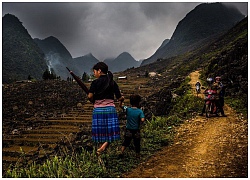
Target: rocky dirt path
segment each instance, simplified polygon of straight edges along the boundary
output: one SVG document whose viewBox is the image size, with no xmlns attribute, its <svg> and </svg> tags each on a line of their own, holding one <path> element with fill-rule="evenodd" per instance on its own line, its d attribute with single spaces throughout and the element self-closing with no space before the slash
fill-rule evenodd
<svg viewBox="0 0 250 180">
<path fill-rule="evenodd" d="M 241 177 L 248 177 L 248 127 L 247 120 L 228 106 L 227 105 L 223 108 L 227 117 L 213 117 L 209 118 L 198 116 L 187 121 L 176 129 L 177 134 L 173 144 L 164 148 L 153 156 L 146 162 L 141 163 L 138 167 L 124 176 L 128 178 L 134 178 L 138 177 L 143 178 L 202 178 Z M 199 77 L 199 72 L 196 71 L 190 74 L 191 79 L 190 83 L 194 89 L 195 88 L 194 84 L 196 83 Z M 195 94 L 195 89 L 193 91 Z"/>
</svg>

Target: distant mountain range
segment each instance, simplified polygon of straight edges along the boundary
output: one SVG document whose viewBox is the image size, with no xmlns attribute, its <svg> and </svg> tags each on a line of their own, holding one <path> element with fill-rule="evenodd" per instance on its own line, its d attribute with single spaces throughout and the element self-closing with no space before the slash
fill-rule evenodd
<svg viewBox="0 0 250 180">
<path fill-rule="evenodd" d="M 42 40 L 37 38 L 33 39 L 31 37 L 20 21 L 16 16 L 10 14 L 6 14 L 3 18 L 3 83 L 10 83 L 18 80 L 22 80 L 26 79 L 30 76 L 38 80 L 41 80 L 43 74 L 47 69 L 52 72 L 58 76 L 62 79 L 66 80 L 70 75 L 66 68 L 67 67 L 74 72 L 77 76 L 81 77 L 85 71 L 88 74 L 93 74 L 92 68 L 99 60 L 92 55 L 91 53 L 77 58 L 72 58 L 71 54 L 61 42 L 55 37 L 51 36 Z M 120 54 L 117 58 L 106 60 L 106 62 L 109 66 L 109 70 L 116 72 L 125 70 L 129 68 L 136 67 L 140 66 L 141 61 L 136 61 L 129 53 L 125 52 Z"/>
<path fill-rule="evenodd" d="M 81 57 L 73 58 L 66 48 L 63 45 L 57 38 L 51 36 L 43 40 L 38 39 L 34 39 L 34 40 L 42 50 L 44 52 L 46 59 L 47 64 L 50 70 L 53 70 L 56 74 L 61 76 L 62 79 L 66 79 L 69 75 L 69 74 L 65 67 L 67 67 L 71 70 L 77 75 L 81 77 L 85 71 L 88 74 L 93 74 L 92 70 L 93 66 L 100 61 L 91 54 L 91 53 Z M 104 60 L 105 62 L 109 66 L 109 70 L 112 72 L 117 72 L 125 70 L 132 67 L 139 67 L 141 62 L 135 60 L 129 53 L 125 52 L 121 54 L 116 58 Z"/>
<path fill-rule="evenodd" d="M 9 83 L 17 80 L 26 79 L 29 75 L 37 79 L 41 79 L 43 72 L 47 69 L 54 72 L 63 79 L 65 79 L 70 76 L 66 69 L 67 66 L 76 74 L 81 77 L 84 72 L 89 74 L 92 73 L 91 67 L 100 60 L 95 58 L 91 53 L 77 58 L 72 58 L 71 54 L 59 40 L 55 37 L 51 36 L 42 40 L 38 39 L 32 39 L 28 32 L 23 26 L 19 19 L 13 15 L 7 13 L 3 18 L 3 83 Z M 104 60 L 109 66 L 109 69 L 113 72 L 123 71 L 129 68 L 143 66 L 165 58 L 176 56 L 192 50 L 209 42 L 228 30 L 244 17 L 237 9 L 229 8 L 220 3 L 209 3 L 199 5 L 182 19 L 177 26 L 175 31 L 170 40 L 168 39 L 164 40 L 162 44 L 152 56 L 142 61 L 137 61 L 127 52 L 123 52 L 117 57 Z"/>
</svg>

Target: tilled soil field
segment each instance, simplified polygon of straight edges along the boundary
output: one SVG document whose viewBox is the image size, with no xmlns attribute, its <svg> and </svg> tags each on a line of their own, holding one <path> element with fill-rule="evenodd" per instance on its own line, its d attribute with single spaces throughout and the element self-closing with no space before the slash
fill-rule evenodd
<svg viewBox="0 0 250 180">
<path fill-rule="evenodd" d="M 93 106 L 90 102 L 86 100 L 86 96 L 81 88 L 75 83 L 63 81 L 40 81 L 42 82 L 24 83 L 16 83 L 3 85 L 3 126 L 2 130 L 3 136 L 2 162 L 3 166 L 3 174 L 9 167 L 11 163 L 13 167 L 17 165 L 21 166 L 36 161 L 37 163 L 42 162 L 50 157 L 63 151 L 63 148 L 73 144 L 76 146 L 68 148 L 80 148 L 79 146 L 88 149 L 92 149 L 91 134 L 92 112 Z M 118 82 L 122 93 L 126 99 L 125 103 L 129 104 L 129 96 L 133 93 L 140 93 L 142 96 L 152 91 L 147 86 L 142 84 L 143 80 L 141 77 L 140 79 L 128 80 Z M 91 86 L 88 82 L 86 85 Z"/>
</svg>

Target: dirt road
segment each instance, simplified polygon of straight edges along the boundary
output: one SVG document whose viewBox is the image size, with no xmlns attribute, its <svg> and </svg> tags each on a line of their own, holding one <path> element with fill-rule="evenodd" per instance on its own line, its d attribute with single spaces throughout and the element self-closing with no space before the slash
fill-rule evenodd
<svg viewBox="0 0 250 180">
<path fill-rule="evenodd" d="M 188 120 L 177 129 L 177 134 L 173 144 L 170 146 L 164 148 L 153 156 L 146 162 L 141 163 L 137 168 L 124 176 L 128 178 L 134 178 L 138 177 L 143 178 L 210 178 L 217 177 L 215 178 L 230 177 L 248 177 L 248 128 L 247 121 L 240 114 L 236 114 L 234 110 L 225 105 L 224 110 L 227 117 L 213 117 L 209 118 L 198 116 L 196 118 Z M 190 74 L 191 79 L 190 83 L 193 88 L 199 77 L 199 72 L 197 71 Z M 195 89 L 193 91 L 195 94 Z"/>
</svg>

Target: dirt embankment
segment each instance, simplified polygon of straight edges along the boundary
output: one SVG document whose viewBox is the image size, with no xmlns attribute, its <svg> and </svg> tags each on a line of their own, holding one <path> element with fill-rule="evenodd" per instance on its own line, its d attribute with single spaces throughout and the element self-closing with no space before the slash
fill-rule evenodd
<svg viewBox="0 0 250 180">
<path fill-rule="evenodd" d="M 227 117 L 215 117 L 207 118 L 204 116 L 197 116 L 196 118 L 188 120 L 177 129 L 177 134 L 173 144 L 170 146 L 164 148 L 153 156 L 146 162 L 141 163 L 138 167 L 124 176 L 124 177 L 131 178 L 139 177 L 144 178 L 205 178 L 215 177 L 219 178 L 224 177 L 248 177 L 248 127 L 247 120 L 228 106 L 227 105 L 223 108 Z M 190 83 L 194 89 L 195 88 L 194 84 L 196 83 L 199 77 L 199 72 L 196 71 L 190 74 L 191 79 Z M 192 90 L 195 94 L 195 89 Z"/>
</svg>

